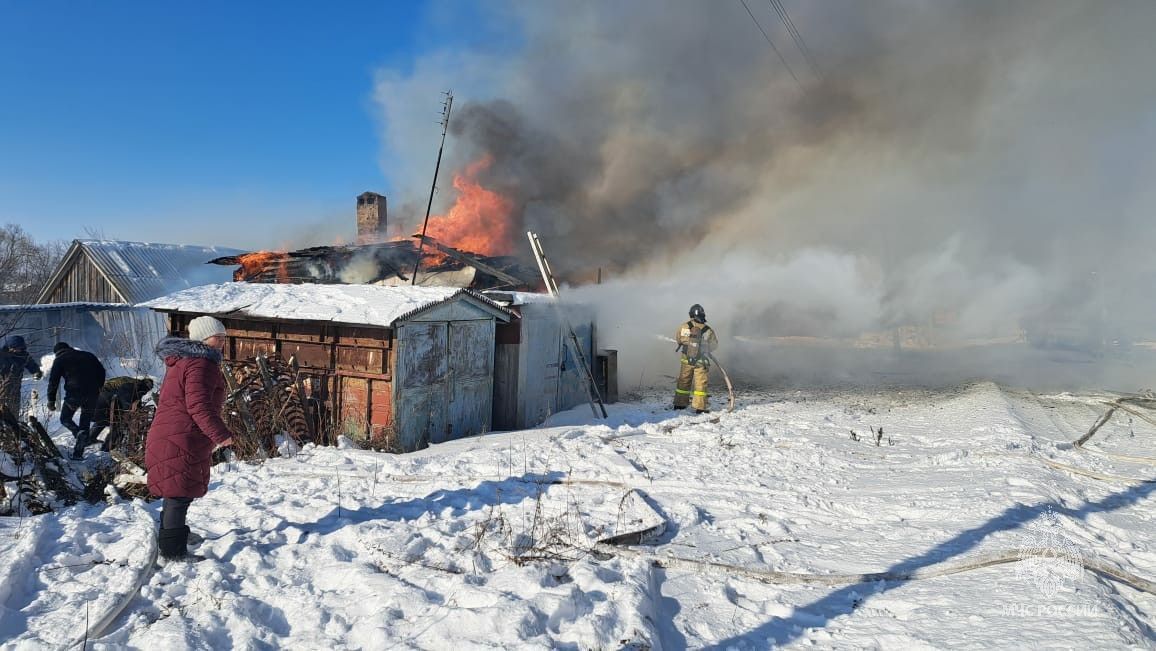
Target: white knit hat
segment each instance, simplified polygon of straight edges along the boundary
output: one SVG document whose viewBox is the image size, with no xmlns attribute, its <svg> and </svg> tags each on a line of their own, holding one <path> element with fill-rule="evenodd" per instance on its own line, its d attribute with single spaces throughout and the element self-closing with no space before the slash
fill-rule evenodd
<svg viewBox="0 0 1156 651">
<path fill-rule="evenodd" d="M 201 316 L 191 320 L 188 325 L 189 339 L 197 341 L 204 341 L 215 335 L 225 335 L 227 331 L 224 325 L 218 320 L 209 316 Z"/>
</svg>

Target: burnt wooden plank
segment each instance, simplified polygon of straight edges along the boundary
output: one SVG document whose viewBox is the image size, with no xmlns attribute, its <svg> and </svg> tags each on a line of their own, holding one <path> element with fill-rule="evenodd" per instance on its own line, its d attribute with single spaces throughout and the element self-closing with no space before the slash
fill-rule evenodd
<svg viewBox="0 0 1156 651">
<path fill-rule="evenodd" d="M 507 344 L 497 345 L 495 352 L 494 383 L 494 397 L 492 421 L 494 429 L 504 430 L 517 428 L 518 386 L 519 360 L 519 346 Z"/>
<path fill-rule="evenodd" d="M 442 253 L 451 257 L 466 265 L 479 269 L 496 278 L 514 286 L 521 286 L 525 282 L 481 261 L 476 257 L 454 249 L 427 235 L 419 235 L 418 237 L 427 244 L 432 246 Z"/>
</svg>

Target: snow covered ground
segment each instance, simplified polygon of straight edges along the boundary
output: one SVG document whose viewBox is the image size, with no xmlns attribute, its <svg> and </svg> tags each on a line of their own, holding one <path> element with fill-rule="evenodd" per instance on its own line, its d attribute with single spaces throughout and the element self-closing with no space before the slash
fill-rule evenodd
<svg viewBox="0 0 1156 651">
<path fill-rule="evenodd" d="M 147 562 L 158 504 L 86 505 L 0 527 L 0 638 L 4 648 L 58 648 L 83 641 L 87 613 L 90 627 L 125 594 L 127 605 L 89 649 L 486 648 L 641 649 L 724 648 L 1120 648 L 1153 646 L 1156 596 L 1083 567 L 1097 564 L 1156 581 L 1156 528 L 1151 491 L 1156 488 L 1156 427 L 1127 413 L 1117 415 L 1081 450 L 1070 445 L 1096 421 L 1110 395 L 1036 395 L 982 382 L 942 391 L 799 391 L 740 395 L 737 411 L 697 416 L 668 411 L 665 392 L 610 406 L 610 420 L 595 421 L 586 406 L 558 415 L 542 429 L 477 436 L 401 457 L 351 449 L 311 447 L 261 465 L 227 464 L 215 468 L 210 493 L 190 508 L 190 524 L 208 538 L 198 549 L 208 560 L 137 573 Z M 634 516 L 659 513 L 666 529 L 641 545 L 609 547 L 596 541 L 632 529 Z M 842 575 L 879 572 L 920 578 L 904 582 Z"/>
</svg>

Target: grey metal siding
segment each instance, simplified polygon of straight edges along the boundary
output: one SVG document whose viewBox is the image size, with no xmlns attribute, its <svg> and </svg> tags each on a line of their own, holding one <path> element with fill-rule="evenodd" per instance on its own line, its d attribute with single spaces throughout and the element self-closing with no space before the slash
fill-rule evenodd
<svg viewBox="0 0 1156 651">
<path fill-rule="evenodd" d="M 520 305 L 520 338 L 517 344 L 499 345 L 498 388 L 502 390 L 501 383 L 506 375 L 505 366 L 512 365 L 517 367 L 517 389 L 497 399 L 499 408 L 507 401 L 516 402 L 515 415 L 509 423 L 502 423 L 501 427 L 510 429 L 534 427 L 555 413 L 588 402 L 585 386 L 586 380 L 578 358 L 568 345 L 567 317 L 574 330 L 587 363 L 593 363 L 594 331 L 590 314 L 584 308 L 541 302 Z M 517 353 L 505 352 L 502 348 L 516 348 Z"/>
<path fill-rule="evenodd" d="M 527 305 L 522 314 L 522 334 L 519 357 L 522 363 L 518 394 L 520 401 L 518 410 L 517 427 L 531 427 L 543 421 L 558 410 L 558 397 L 561 357 L 561 339 L 555 309 L 548 305 Z"/>
<path fill-rule="evenodd" d="M 582 368 L 580 360 L 568 344 L 564 349 L 564 362 L 559 383 L 557 410 L 562 411 L 583 403 L 587 403 L 589 399 L 586 387 L 587 382 L 585 373 Z M 589 321 L 583 322 L 573 318 L 570 322 L 587 365 L 592 364 L 594 360 L 592 341 L 592 327 Z M 565 325 L 560 323 L 560 336 L 566 339 L 570 338 Z"/>
<path fill-rule="evenodd" d="M 166 317 L 144 308 L 134 308 L 123 305 L 74 304 L 38 305 L 23 309 L 11 309 L 0 312 L 0 332 L 23 335 L 33 356 L 40 356 L 51 353 L 53 345 L 59 341 L 65 341 L 77 348 L 92 352 L 102 359 L 122 358 L 126 367 L 135 367 L 136 372 L 158 374 L 164 369 L 153 351 L 157 342 L 167 334 Z"/>
<path fill-rule="evenodd" d="M 127 368 L 132 367 L 136 374 L 162 375 L 164 371 L 163 361 L 156 357 L 155 345 L 168 334 L 167 318 L 161 314 L 145 308 L 136 308 L 129 310 L 94 310 L 90 314 L 103 331 L 103 335 L 97 348 L 89 348 L 101 358 L 120 358 L 122 364 Z M 68 336 L 61 336 L 62 340 L 68 341 Z"/>
</svg>

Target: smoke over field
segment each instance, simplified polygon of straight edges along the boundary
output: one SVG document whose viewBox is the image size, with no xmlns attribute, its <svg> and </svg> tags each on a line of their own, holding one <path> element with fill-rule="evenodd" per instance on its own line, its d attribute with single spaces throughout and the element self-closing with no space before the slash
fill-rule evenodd
<svg viewBox="0 0 1156 651">
<path fill-rule="evenodd" d="M 1156 170 L 1156 87 L 1149 66 L 1156 58 L 1156 5 L 1140 0 L 1107 3 L 884 0 L 880 2 L 785 3 L 811 57 L 805 57 L 768 4 L 732 2 L 512 3 L 492 19 L 518 37 L 504 50 L 445 52 L 421 61 L 410 74 L 382 73 L 377 88 L 388 152 L 429 151 L 433 142 L 428 109 L 439 89 L 454 87 L 457 97 L 443 177 L 475 169 L 474 181 L 503 198 L 508 245 L 529 253 L 519 234 L 538 231 L 557 272 L 577 284 L 601 269 L 606 283 L 570 291 L 601 309 L 603 342 L 623 349 L 627 368 L 661 367 L 665 352 L 652 335 L 672 330 L 691 303 L 703 303 L 725 341 L 783 342 L 782 337 L 820 338 L 854 346 L 883 343 L 905 349 L 1030 338 L 1036 343 L 1102 351 L 1120 342 L 1156 337 L 1153 298 L 1156 190 L 1147 182 Z M 422 215 L 429 170 L 415 166 L 400 218 L 416 224 Z M 445 179 L 436 209 L 449 211 L 456 196 Z M 752 376 L 775 382 L 793 376 L 789 370 Z M 824 363 L 839 378 L 843 356 Z M 762 33 L 783 53 L 786 68 Z"/>
</svg>

